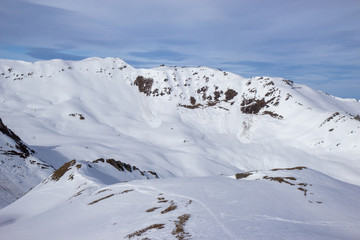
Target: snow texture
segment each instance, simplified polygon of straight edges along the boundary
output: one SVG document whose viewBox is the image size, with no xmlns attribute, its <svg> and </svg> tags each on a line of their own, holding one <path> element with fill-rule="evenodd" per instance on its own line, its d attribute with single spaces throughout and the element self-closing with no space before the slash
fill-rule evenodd
<svg viewBox="0 0 360 240">
<path fill-rule="evenodd" d="M 360 104 L 357 100 L 337 98 L 285 79 L 266 77 L 245 78 L 219 69 L 163 66 L 152 69 L 136 69 L 117 58 L 90 58 L 80 61 L 53 60 L 31 63 L 18 61 L 0 60 L 0 116 L 4 123 L 18 135 L 34 153 L 26 157 L 1 155 L 1 208 L 20 197 L 33 187 L 31 191 L 15 202 L 0 210 L 0 239 L 243 239 L 359 239 L 360 219 L 359 192 L 360 178 Z M 10 151 L 17 143 L 3 133 L 0 137 L 0 151 Z M 58 170 L 51 175 L 51 166 Z M 38 166 L 49 166 L 45 170 Z"/>
</svg>

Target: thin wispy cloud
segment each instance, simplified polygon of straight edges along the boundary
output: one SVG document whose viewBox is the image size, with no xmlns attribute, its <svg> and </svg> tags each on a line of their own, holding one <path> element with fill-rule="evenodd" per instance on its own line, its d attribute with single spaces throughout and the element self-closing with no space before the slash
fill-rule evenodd
<svg viewBox="0 0 360 240">
<path fill-rule="evenodd" d="M 60 1 L 50 0 L 3 0 L 0 9 L 0 58 L 31 60 L 46 59 L 63 57 L 77 60 L 83 57 L 102 56 L 119 57 L 135 63 L 147 62 L 146 66 L 156 66 L 160 63 L 172 65 L 203 65 L 222 68 L 250 78 L 251 74 L 281 76 L 287 78 L 295 76 L 296 80 L 335 95 L 360 98 L 360 92 L 354 88 L 343 91 L 338 88 L 342 84 L 325 84 L 333 82 L 351 81 L 351 86 L 360 88 L 360 4 L 355 0 L 339 1 L 335 0 L 301 1 L 278 0 L 272 1 L 248 0 L 210 0 L 192 1 L 188 0 L 176 1 L 154 0 L 121 1 L 111 0 L 98 1 L 92 0 L 64 0 Z"/>
<path fill-rule="evenodd" d="M 173 61 L 183 61 L 189 58 L 190 56 L 182 53 L 169 50 L 153 50 L 155 51 L 139 52 L 130 52 L 129 54 L 133 56 L 142 58 L 150 60 L 154 60 Z"/>
<path fill-rule="evenodd" d="M 32 48 L 27 54 L 33 58 L 37 59 L 48 60 L 54 59 L 73 60 L 81 60 L 87 57 L 81 56 L 80 56 L 72 54 L 69 54 L 62 52 L 58 49 L 48 48 Z"/>
</svg>

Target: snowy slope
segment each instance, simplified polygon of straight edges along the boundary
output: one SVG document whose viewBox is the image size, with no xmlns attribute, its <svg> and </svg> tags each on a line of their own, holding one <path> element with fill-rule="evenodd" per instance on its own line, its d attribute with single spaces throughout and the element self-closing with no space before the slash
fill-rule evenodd
<svg viewBox="0 0 360 240">
<path fill-rule="evenodd" d="M 98 181 L 106 178 L 103 174 L 111 173 L 114 178 L 116 169 L 108 164 L 99 162 L 104 167 L 101 178 L 96 169 L 98 164 L 81 161 L 69 163 L 59 176 L 59 170 L 19 200 L 0 211 L 0 234 L 2 240 L 13 239 L 155 239 L 332 239 L 357 239 L 360 235 L 360 202 L 360 187 L 336 180 L 313 170 L 300 167 L 289 169 L 276 169 L 265 171 L 255 171 L 228 176 L 159 179 L 122 182 L 115 183 Z M 118 171 L 118 178 L 124 174 Z"/>
<path fill-rule="evenodd" d="M 263 77 L 246 78 L 216 69 L 161 66 L 153 69 L 135 69 L 121 60 L 114 58 L 91 58 L 79 62 L 56 60 L 31 63 L 18 61 L 0 60 L 0 115 L 38 154 L 45 161 L 56 168 L 73 159 L 91 161 L 98 158 L 114 158 L 158 173 L 160 177 L 182 177 L 209 176 L 221 174 L 229 175 L 239 170 L 264 169 L 305 165 L 339 179 L 360 185 L 360 120 L 360 104 L 357 100 L 336 98 L 284 79 Z"/>
<path fill-rule="evenodd" d="M 31 63 L 18 61 L 0 60 L 0 115 L 4 123 L 20 137 L 11 137 L 2 131 L 0 135 L 1 208 L 23 195 L 20 199 L 0 210 L 0 239 L 265 239 L 358 239 L 360 235 L 360 103 L 354 99 L 342 99 L 325 94 L 285 79 L 265 77 L 244 78 L 218 69 L 161 66 L 153 69 L 136 69 L 117 58 L 92 58 L 77 62 L 57 60 Z"/>
<path fill-rule="evenodd" d="M 8 129 L 6 125 L 5 125 L 0 118 L 0 208 L 4 207 L 17 199 L 21 197 L 33 187 L 40 183 L 43 179 L 47 177 L 52 173 L 54 169 L 37 158 L 34 154 L 35 152 L 26 145 L 12 130 Z"/>
</svg>

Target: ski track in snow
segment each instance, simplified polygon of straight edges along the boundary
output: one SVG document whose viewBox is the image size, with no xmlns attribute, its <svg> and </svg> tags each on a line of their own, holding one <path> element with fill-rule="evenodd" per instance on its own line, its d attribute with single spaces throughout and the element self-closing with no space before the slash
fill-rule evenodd
<svg viewBox="0 0 360 240">
<path fill-rule="evenodd" d="M 140 187 L 136 185 L 126 184 L 128 185 L 121 185 L 124 186 L 130 187 L 141 193 L 148 195 L 154 196 L 156 194 L 152 194 L 155 192 L 159 193 L 160 192 L 167 196 L 182 198 L 187 200 L 191 200 L 198 203 L 208 212 L 218 225 L 230 239 L 236 239 L 239 237 L 231 231 L 221 222 L 213 211 L 204 203 L 200 200 L 193 197 L 174 193 L 173 192 L 165 191 L 158 191 L 160 190 L 153 187 L 147 186 L 146 187 L 142 186 Z M 143 190 L 145 189 L 143 188 L 149 189 L 153 190 L 151 191 Z"/>
<path fill-rule="evenodd" d="M 301 221 L 288 219 L 284 219 L 279 217 L 275 217 L 264 215 L 259 215 L 257 216 L 251 216 L 250 218 L 256 219 L 259 220 L 269 220 L 274 221 L 287 222 L 297 224 L 311 225 L 326 226 L 345 227 L 353 227 L 360 226 L 360 222 L 351 222 L 345 221 L 340 222 L 336 221 Z"/>
</svg>

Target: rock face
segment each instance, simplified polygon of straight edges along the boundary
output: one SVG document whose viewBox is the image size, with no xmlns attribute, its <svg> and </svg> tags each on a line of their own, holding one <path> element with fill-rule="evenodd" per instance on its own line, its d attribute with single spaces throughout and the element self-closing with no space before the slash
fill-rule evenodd
<svg viewBox="0 0 360 240">
<path fill-rule="evenodd" d="M 9 204 L 22 196 L 33 187 L 35 186 L 52 173 L 53 168 L 40 160 L 33 155 L 35 152 L 22 141 L 20 137 L 7 127 L 0 118 L 0 208 Z"/>
<path fill-rule="evenodd" d="M 15 150 L 5 151 L 4 150 L 2 154 L 9 155 L 16 155 L 22 158 L 26 158 L 30 156 L 30 154 L 34 154 L 36 152 L 35 151 L 29 148 L 21 139 L 2 122 L 1 117 L 0 120 L 0 132 L 4 135 L 8 137 L 13 141 L 15 142 Z"/>
</svg>

